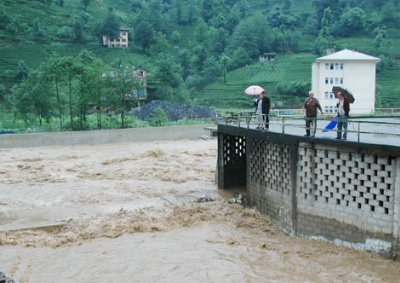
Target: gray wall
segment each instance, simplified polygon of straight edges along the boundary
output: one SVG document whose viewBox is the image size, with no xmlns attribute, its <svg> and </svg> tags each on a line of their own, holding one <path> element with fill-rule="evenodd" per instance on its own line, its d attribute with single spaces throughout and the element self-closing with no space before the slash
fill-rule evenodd
<svg viewBox="0 0 400 283">
<path fill-rule="evenodd" d="M 191 139 L 195 139 L 205 135 L 211 136 L 211 134 L 206 125 L 195 125 L 193 126 L 156 127 L 122 129 L 108 130 L 82 131 L 68 132 L 47 133 L 25 134 L 4 134 L 0 135 L 0 147 L 6 148 L 9 147 L 31 147 L 57 145 L 95 144 L 115 143 L 141 141 L 166 140 Z"/>
<path fill-rule="evenodd" d="M 219 188 L 226 188 L 224 180 L 229 180 L 241 170 L 245 170 L 248 203 L 267 215 L 278 224 L 282 231 L 288 234 L 320 239 L 363 250 L 375 252 L 387 257 L 396 258 L 400 253 L 400 147 L 366 144 L 320 139 L 311 139 L 302 137 L 224 126 L 218 126 L 219 141 L 218 172 L 223 172 L 223 178 L 219 178 Z M 226 160 L 236 160 L 238 152 L 244 152 L 241 157 L 242 163 L 239 162 L 232 172 Z M 237 149 L 226 146 L 239 139 L 243 141 Z"/>
</svg>

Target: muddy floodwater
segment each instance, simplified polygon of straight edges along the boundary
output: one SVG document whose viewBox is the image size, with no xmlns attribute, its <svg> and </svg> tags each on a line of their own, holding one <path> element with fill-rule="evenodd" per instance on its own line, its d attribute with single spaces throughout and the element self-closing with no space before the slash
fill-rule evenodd
<svg viewBox="0 0 400 283">
<path fill-rule="evenodd" d="M 377 255 L 343 247 L 320 241 L 284 235 L 269 219 L 251 208 L 244 208 L 237 204 L 228 203 L 229 192 L 218 192 L 215 182 L 217 151 L 217 139 L 198 140 L 161 141 L 113 144 L 0 149 L 0 271 L 6 273 L 19 282 L 45 283 L 80 282 L 320 282 L 400 282 L 400 262 L 384 259 Z"/>
</svg>

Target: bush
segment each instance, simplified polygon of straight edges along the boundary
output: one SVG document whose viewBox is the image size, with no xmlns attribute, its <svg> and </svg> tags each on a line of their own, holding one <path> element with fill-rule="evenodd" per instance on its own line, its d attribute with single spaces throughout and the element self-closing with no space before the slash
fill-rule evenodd
<svg viewBox="0 0 400 283">
<path fill-rule="evenodd" d="M 168 121 L 167 115 L 161 107 L 158 107 L 152 114 L 150 120 L 149 118 L 149 122 L 150 126 L 155 126 L 153 127 L 161 126 L 165 125 Z"/>
<path fill-rule="evenodd" d="M 288 84 L 286 83 L 280 83 L 277 87 L 277 93 L 284 96 L 299 97 L 303 97 L 307 96 L 308 92 L 309 91 L 311 86 L 310 82 L 300 81 L 296 81 Z"/>
</svg>

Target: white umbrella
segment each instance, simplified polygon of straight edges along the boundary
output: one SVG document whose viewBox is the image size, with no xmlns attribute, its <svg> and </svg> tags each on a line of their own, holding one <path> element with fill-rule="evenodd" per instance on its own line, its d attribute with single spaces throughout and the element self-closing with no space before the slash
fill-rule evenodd
<svg viewBox="0 0 400 283">
<path fill-rule="evenodd" d="M 244 90 L 244 92 L 245 94 L 255 96 L 255 95 L 259 95 L 265 90 L 261 87 L 257 85 L 252 85 L 248 87 Z"/>
</svg>

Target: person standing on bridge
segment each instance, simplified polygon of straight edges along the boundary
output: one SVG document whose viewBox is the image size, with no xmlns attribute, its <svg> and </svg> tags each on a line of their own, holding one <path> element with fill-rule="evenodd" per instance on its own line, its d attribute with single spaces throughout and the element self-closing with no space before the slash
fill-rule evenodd
<svg viewBox="0 0 400 283">
<path fill-rule="evenodd" d="M 257 117 L 258 125 L 257 129 L 268 130 L 269 128 L 269 112 L 271 107 L 271 103 L 270 98 L 266 96 L 267 94 L 265 90 L 263 90 L 258 99 L 254 100 L 254 103 L 256 107 L 256 113 Z"/>
<path fill-rule="evenodd" d="M 308 136 L 315 137 L 316 130 L 317 126 L 317 117 L 318 109 L 323 115 L 323 112 L 320 104 L 318 100 L 319 99 L 314 98 L 314 93 L 313 91 L 309 91 L 309 96 L 305 101 L 302 108 L 305 113 L 306 117 L 306 135 L 304 136 Z"/>
<path fill-rule="evenodd" d="M 349 100 L 345 96 L 340 90 L 337 94 L 337 98 L 339 99 L 337 103 L 338 111 L 337 135 L 336 139 L 340 140 L 341 139 L 346 140 L 347 138 L 348 120 L 350 108 Z M 343 130 L 343 136 L 342 133 L 342 128 Z"/>
<path fill-rule="evenodd" d="M 264 90 L 259 96 L 259 97 L 254 99 L 254 105 L 256 109 L 256 115 L 258 127 L 257 125 L 256 129 L 261 129 L 261 131 L 264 127 L 263 123 L 262 110 L 262 106 L 264 95 Z"/>
</svg>

